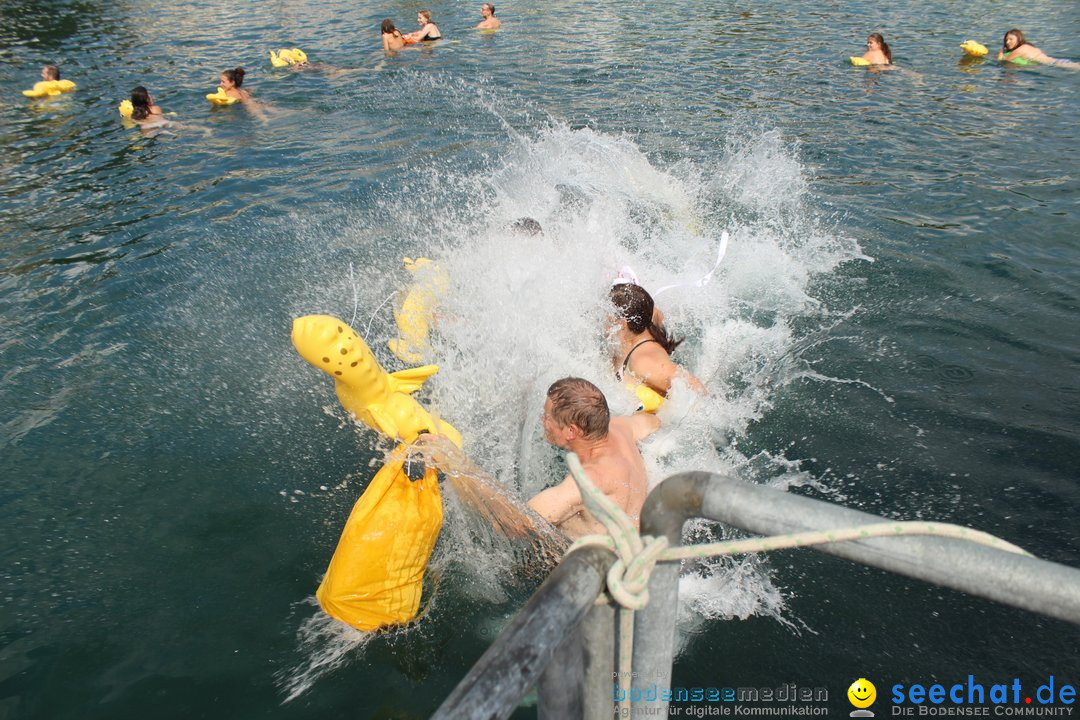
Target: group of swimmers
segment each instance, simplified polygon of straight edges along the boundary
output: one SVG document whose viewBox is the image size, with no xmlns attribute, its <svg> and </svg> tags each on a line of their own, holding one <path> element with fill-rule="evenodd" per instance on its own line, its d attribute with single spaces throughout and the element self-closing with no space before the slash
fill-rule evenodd
<svg viewBox="0 0 1080 720">
<path fill-rule="evenodd" d="M 1005 33 L 1002 43 L 1002 49 L 997 56 L 999 62 L 1008 62 L 1020 65 L 1038 64 L 1053 65 L 1066 65 L 1072 67 L 1080 67 L 1080 63 L 1076 63 L 1069 60 L 1053 58 L 1047 55 L 1040 49 L 1028 43 L 1022 31 L 1015 28 Z M 863 62 L 858 64 L 867 64 L 873 66 L 884 66 L 893 65 L 891 48 L 880 33 L 873 33 L 868 36 L 866 43 L 867 50 L 860 58 Z"/>
<path fill-rule="evenodd" d="M 548 388 L 542 419 L 545 439 L 555 446 L 576 453 L 590 481 L 637 524 L 649 487 L 644 460 L 636 443 L 659 429 L 660 419 L 653 413 L 641 408 L 631 416 L 612 417 L 605 395 L 596 385 L 582 378 L 568 377 L 557 381 Z M 608 294 L 613 311 L 608 330 L 612 351 L 612 368 L 617 378 L 632 389 L 646 388 L 663 401 L 678 383 L 696 394 L 707 394 L 705 386 L 685 368 L 675 363 L 670 356 L 682 341 L 673 337 L 664 324 L 664 317 L 649 293 L 633 279 L 619 273 Z M 542 491 L 529 500 L 529 507 L 573 540 L 587 534 L 605 532 L 604 528 L 587 510 L 576 482 L 568 474 L 561 482 Z"/>
<path fill-rule="evenodd" d="M 390 52 L 397 51 L 408 45 L 423 42 L 432 42 L 443 39 L 442 33 L 432 19 L 432 14 L 429 10 L 423 9 L 418 12 L 417 19 L 420 29 L 403 35 L 396 27 L 392 19 L 388 18 L 383 20 L 381 24 L 382 43 L 385 51 Z M 484 3 L 481 8 L 482 21 L 474 27 L 481 30 L 497 30 L 501 28 L 501 20 L 495 17 L 495 6 L 490 3 Z"/>
</svg>

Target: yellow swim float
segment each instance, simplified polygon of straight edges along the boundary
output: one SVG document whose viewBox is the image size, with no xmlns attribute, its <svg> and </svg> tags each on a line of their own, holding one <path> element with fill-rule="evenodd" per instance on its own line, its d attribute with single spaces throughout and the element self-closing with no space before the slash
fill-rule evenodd
<svg viewBox="0 0 1080 720">
<path fill-rule="evenodd" d="M 414 275 L 414 281 L 402 299 L 400 306 L 395 305 L 393 313 L 400 337 L 388 341 L 388 348 L 405 363 L 421 363 L 429 350 L 429 332 L 434 323 L 439 297 L 447 292 L 449 284 L 449 274 L 428 258 L 413 259 L 406 257 L 403 261 L 405 269 Z"/>
<path fill-rule="evenodd" d="M 982 57 L 987 55 L 989 51 L 987 47 L 973 40 L 969 40 L 960 45 L 966 54 L 975 57 Z"/>
<path fill-rule="evenodd" d="M 239 99 L 230 97 L 226 94 L 224 89 L 220 85 L 217 89 L 216 93 L 207 94 L 205 98 L 214 105 L 221 105 L 221 106 L 234 104 L 241 101 Z"/>
<path fill-rule="evenodd" d="M 661 395 L 646 384 L 642 383 L 636 386 L 628 384 L 627 387 L 633 390 L 639 402 L 636 412 L 654 413 L 658 411 L 665 401 L 665 397 Z"/>
<path fill-rule="evenodd" d="M 31 89 L 22 91 L 23 95 L 30 98 L 53 97 L 76 89 L 76 84 L 69 80 L 64 79 L 62 80 L 50 80 L 37 82 Z"/>
<path fill-rule="evenodd" d="M 864 67 L 872 65 L 869 61 L 862 57 L 858 56 L 851 56 L 850 61 L 853 66 L 860 67 Z"/>
<path fill-rule="evenodd" d="M 124 99 L 117 108 L 122 118 L 126 119 L 130 119 L 133 113 L 134 108 L 130 100 Z"/>
<path fill-rule="evenodd" d="M 270 50 L 270 58 L 271 62 L 274 67 L 290 67 L 288 66 L 303 64 L 307 62 L 307 56 L 305 52 L 297 48 L 290 49 L 282 49 L 276 53 Z"/>
</svg>

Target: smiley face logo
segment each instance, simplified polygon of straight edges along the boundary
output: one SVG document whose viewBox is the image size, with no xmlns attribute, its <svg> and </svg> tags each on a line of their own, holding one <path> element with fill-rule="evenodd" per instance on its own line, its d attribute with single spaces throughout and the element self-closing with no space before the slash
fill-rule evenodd
<svg viewBox="0 0 1080 720">
<path fill-rule="evenodd" d="M 851 704 L 857 708 L 866 708 L 872 704 L 876 698 L 876 688 L 872 683 L 864 678 L 860 678 L 848 688 L 847 694 Z"/>
</svg>

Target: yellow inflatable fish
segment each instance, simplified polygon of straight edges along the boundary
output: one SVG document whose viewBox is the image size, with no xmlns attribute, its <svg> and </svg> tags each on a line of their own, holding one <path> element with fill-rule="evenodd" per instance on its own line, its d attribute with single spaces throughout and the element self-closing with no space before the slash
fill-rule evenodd
<svg viewBox="0 0 1080 720">
<path fill-rule="evenodd" d="M 429 350 L 429 333 L 434 320 L 439 296 L 446 293 L 449 283 L 449 275 L 428 258 L 411 259 L 406 256 L 403 260 L 405 269 L 414 275 L 414 280 L 399 307 L 395 307 L 393 313 L 399 332 L 399 338 L 388 341 L 389 349 L 405 363 L 418 363 L 423 361 Z"/>
<path fill-rule="evenodd" d="M 656 413 L 665 401 L 665 397 L 654 390 L 646 384 L 642 383 L 636 386 L 628 384 L 627 387 L 633 391 L 638 399 L 639 403 L 637 412 Z"/>
<path fill-rule="evenodd" d="M 969 40 L 959 46 L 965 51 L 966 54 L 976 57 L 981 57 L 987 55 L 989 51 L 987 47 L 973 40 Z"/>
<path fill-rule="evenodd" d="M 228 96 L 223 88 L 219 86 L 216 92 L 206 95 L 206 99 L 215 105 L 230 105 L 239 102 L 239 99 L 230 97 Z"/>
<path fill-rule="evenodd" d="M 857 56 L 851 56 L 850 61 L 852 65 L 858 67 L 862 67 L 869 66 L 871 63 L 863 57 Z"/>
<path fill-rule="evenodd" d="M 335 378 L 337 395 L 344 408 L 368 426 L 390 437 L 412 444 L 421 433 L 428 432 L 447 435 L 458 447 L 462 446 L 461 434 L 451 425 L 430 415 L 410 394 L 420 388 L 425 380 L 439 370 L 438 366 L 430 365 L 389 373 L 382 368 L 363 339 L 343 321 L 327 315 L 312 315 L 294 319 L 291 339 L 301 358 Z"/>
<path fill-rule="evenodd" d="M 416 616 L 422 595 L 424 572 L 441 528 L 443 511 L 436 469 L 428 467 L 422 479 L 411 482 L 403 468 L 406 451 L 405 446 L 399 446 L 385 465 L 380 469 L 352 509 L 326 573 L 316 593 L 317 600 L 327 614 L 360 630 L 371 631 L 383 627 L 407 622 Z"/>
<path fill-rule="evenodd" d="M 307 58 L 306 53 L 296 47 L 292 49 L 283 49 L 276 53 L 270 50 L 270 58 L 271 62 L 274 67 L 286 67 L 297 64 L 302 64 L 307 62 Z"/>
<path fill-rule="evenodd" d="M 24 96 L 34 98 L 58 96 L 63 93 L 72 91 L 76 88 L 76 84 L 69 80 L 64 79 L 62 80 L 49 80 L 36 82 L 31 90 L 22 90 Z"/>
<path fill-rule="evenodd" d="M 124 99 L 118 107 L 118 110 L 123 119 L 130 119 L 133 113 L 134 108 L 130 100 Z"/>
</svg>

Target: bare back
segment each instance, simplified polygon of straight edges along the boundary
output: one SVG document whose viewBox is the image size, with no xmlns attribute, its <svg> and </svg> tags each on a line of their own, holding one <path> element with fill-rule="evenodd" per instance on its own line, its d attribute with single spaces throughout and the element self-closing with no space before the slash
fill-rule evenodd
<svg viewBox="0 0 1080 720">
<path fill-rule="evenodd" d="M 611 419 L 606 443 L 583 464 L 587 476 L 608 498 L 614 502 L 638 525 L 643 504 L 648 492 L 648 486 L 644 461 L 636 445 L 634 428 L 631 418 L 616 417 Z M 591 533 L 606 533 L 605 529 L 583 506 L 579 511 L 559 524 L 559 528 L 572 539 Z"/>
</svg>

